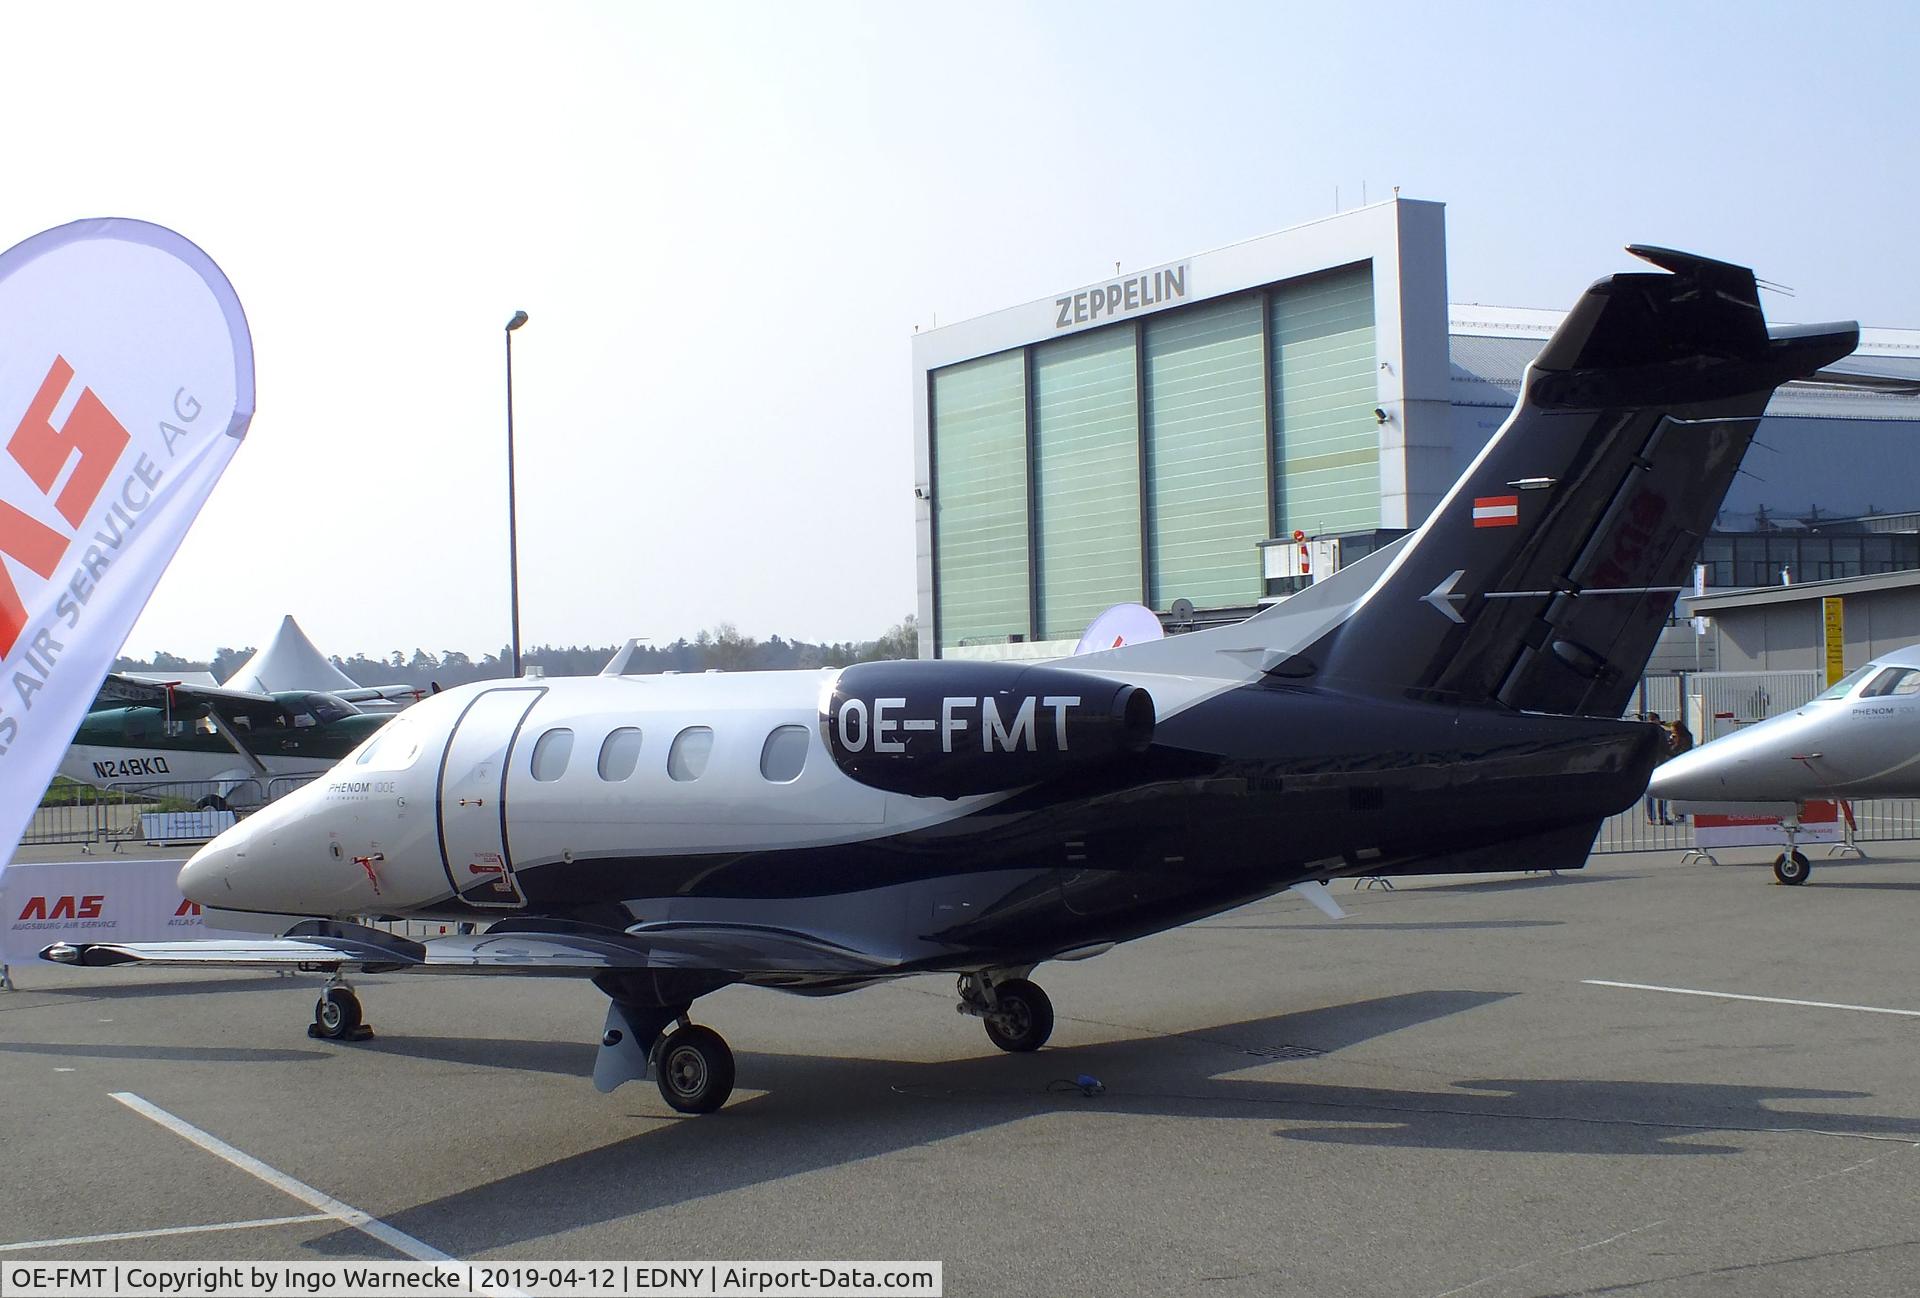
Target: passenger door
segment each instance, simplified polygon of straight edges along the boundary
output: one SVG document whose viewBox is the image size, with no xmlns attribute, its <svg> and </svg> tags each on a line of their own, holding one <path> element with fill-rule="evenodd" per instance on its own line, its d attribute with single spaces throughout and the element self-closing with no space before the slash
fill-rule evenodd
<svg viewBox="0 0 1920 1298">
<path fill-rule="evenodd" d="M 546 690 L 544 686 L 508 686 L 485 691 L 471 700 L 452 730 L 440 765 L 438 814 L 440 846 L 447 877 L 454 894 L 471 905 L 484 908 L 513 909 L 525 907 L 527 901 L 514 874 L 507 836 L 505 789 L 512 749 L 527 714 Z"/>
</svg>

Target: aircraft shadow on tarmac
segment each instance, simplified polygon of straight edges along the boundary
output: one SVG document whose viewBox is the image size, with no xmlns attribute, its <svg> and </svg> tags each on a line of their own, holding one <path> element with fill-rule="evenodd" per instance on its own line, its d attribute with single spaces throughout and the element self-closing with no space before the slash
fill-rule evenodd
<svg viewBox="0 0 1920 1298">
<path fill-rule="evenodd" d="M 1468 892 L 1483 893 L 1554 887 L 1579 884 L 1599 884 L 1628 881 L 1648 877 L 1642 874 L 1615 873 L 1593 874 L 1582 872 L 1537 874 L 1516 878 L 1497 878 L 1479 879 L 1457 883 L 1426 886 L 1415 884 L 1417 891 L 1428 893 Z"/>
<path fill-rule="evenodd" d="M 1407 1148 L 1617 1156 L 1739 1154 L 1740 1144 L 1700 1142 L 1703 1135 L 1795 1129 L 1920 1138 L 1920 1119 L 1790 1110 L 1778 1102 L 1866 1098 L 1864 1093 L 1774 1087 L 1573 1079 L 1458 1081 L 1445 1089 L 1414 1091 L 1232 1076 L 1261 1065 L 1310 1070 L 1312 1063 L 1277 1063 L 1270 1053 L 1300 1047 L 1327 1052 L 1507 998 L 1504 993 L 1433 990 L 1227 1024 L 1184 1033 L 938 1063 L 761 1054 L 744 1055 L 742 1073 L 767 1093 L 735 1102 L 717 1117 L 670 1121 L 613 1143 L 389 1214 L 390 1224 L 454 1253 L 506 1247 L 766 1182 L 881 1156 L 1029 1118 L 1065 1113 L 1095 1118 L 1106 1113 L 1299 1124 L 1273 1131 L 1281 1140 Z M 388 1037 L 377 1048 L 397 1054 L 579 1076 L 591 1054 L 573 1043 L 503 1043 Z M 364 1255 L 368 1241 L 356 1232 L 341 1230 L 310 1242 L 319 1253 Z M 1108 1092 L 1092 1099 L 1060 1082 L 1085 1072 L 1103 1080 Z M 1272 1157 L 1284 1164 L 1285 1144 L 1275 1143 Z M 651 1088 L 632 1097 L 651 1108 Z"/>
<path fill-rule="evenodd" d="M 327 1060 L 332 1056 L 321 1050 L 235 1047 L 158 1046 L 19 1042 L 0 1042 L 0 1052 L 78 1058 L 117 1059 L 169 1062 L 267 1063 Z"/>
<path fill-rule="evenodd" d="M 173 979 L 169 981 L 131 982 L 101 980 L 84 986 L 44 987 L 31 986 L 23 990 L 33 995 L 53 998 L 60 1003 L 127 1000 L 154 997 L 191 996 L 197 998 L 211 994 L 282 991 L 299 986 L 318 988 L 324 985 L 324 977 L 317 975 L 248 974 L 218 978 Z"/>
<path fill-rule="evenodd" d="M 1197 924 L 1191 927 L 1228 930 L 1283 930 L 1315 935 L 1355 931 L 1431 931 L 1498 930 L 1563 926 L 1565 921 L 1524 919 L 1394 922 L 1364 922 L 1348 919 L 1331 924 L 1320 923 L 1302 924 L 1254 924 L 1227 922 Z"/>
</svg>

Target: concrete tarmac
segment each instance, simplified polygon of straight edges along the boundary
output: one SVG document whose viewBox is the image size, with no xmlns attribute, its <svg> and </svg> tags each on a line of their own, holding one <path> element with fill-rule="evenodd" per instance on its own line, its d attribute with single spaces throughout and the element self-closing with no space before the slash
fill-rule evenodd
<svg viewBox="0 0 1920 1298">
<path fill-rule="evenodd" d="M 0 1259 L 393 1259 L 416 1245 L 464 1259 L 943 1259 L 947 1294 L 1459 1295 L 1911 1294 L 1920 1268 L 1920 972 L 1915 972 L 1920 844 L 1879 845 L 1870 863 L 1816 861 L 1807 887 L 1775 886 L 1758 850 L 1726 856 L 1743 864 L 1678 866 L 1674 853 L 1596 857 L 1583 872 L 1401 882 L 1395 891 L 1334 889 L 1350 918 L 1334 923 L 1287 896 L 1037 974 L 1060 1013 L 1052 1044 L 1033 1056 L 1002 1056 L 953 1005 L 950 981 L 920 978 L 819 1001 L 732 987 L 694 1007 L 737 1051 L 740 1089 L 717 1116 L 674 1117 L 648 1082 L 602 1097 L 587 1081 L 605 1001 L 574 980 L 389 976 L 357 979 L 376 1038 L 353 1046 L 305 1037 L 318 977 L 26 967 L 0 1007 Z M 325 1207 L 184 1137 L 115 1093 L 141 1100 L 348 1210 Z M 387 1242 L 341 1221 L 354 1209 L 387 1226 Z M 211 1227 L 89 1243 L 47 1241 Z M 1091 1098 L 1071 1084 L 1084 1073 L 1107 1088 Z"/>
</svg>

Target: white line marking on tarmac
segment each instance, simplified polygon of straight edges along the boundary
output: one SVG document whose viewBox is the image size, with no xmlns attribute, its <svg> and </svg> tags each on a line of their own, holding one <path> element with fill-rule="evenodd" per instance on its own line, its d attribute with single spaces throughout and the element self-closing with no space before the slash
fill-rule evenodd
<svg viewBox="0 0 1920 1298">
<path fill-rule="evenodd" d="M 365 1234 L 418 1261 L 451 1261 L 455 1259 L 361 1210 L 355 1208 L 268 1165 L 131 1092 L 113 1092 L 111 1098 L 223 1160 L 342 1223 Z"/>
<path fill-rule="evenodd" d="M 257 1228 L 335 1220 L 331 1213 L 313 1213 L 284 1217 L 143 1230 L 0 1244 L 0 1252 L 75 1246 L 211 1232 Z"/>
<path fill-rule="evenodd" d="M 1836 1009 L 1899 1016 L 1920 1018 L 1920 1010 L 1914 1010 L 1763 996 L 1595 979 L 1587 979 L 1582 982 L 1590 985 L 1751 1002 L 1803 1007 Z"/>
</svg>

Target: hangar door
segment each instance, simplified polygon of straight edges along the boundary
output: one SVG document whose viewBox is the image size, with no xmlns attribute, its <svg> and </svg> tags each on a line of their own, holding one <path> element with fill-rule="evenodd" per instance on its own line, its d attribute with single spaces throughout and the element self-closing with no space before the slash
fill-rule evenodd
<svg viewBox="0 0 1920 1298">
<path fill-rule="evenodd" d="M 544 686 L 512 686 L 485 691 L 474 698 L 456 722 L 442 760 L 439 793 L 439 835 L 444 867 L 454 894 L 475 907 L 509 909 L 524 907 L 527 901 L 513 872 L 506 831 L 505 787 L 512 747 L 527 714 L 546 690 Z"/>
</svg>

